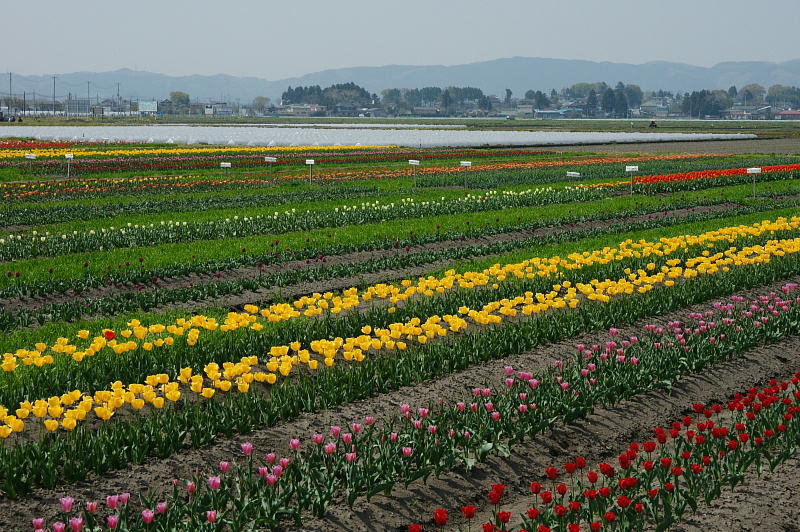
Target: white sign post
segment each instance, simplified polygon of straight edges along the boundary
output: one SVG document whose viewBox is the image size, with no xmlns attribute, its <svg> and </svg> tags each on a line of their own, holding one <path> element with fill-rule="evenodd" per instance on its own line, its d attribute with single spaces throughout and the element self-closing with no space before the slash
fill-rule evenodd
<svg viewBox="0 0 800 532">
<path fill-rule="evenodd" d="M 315 160 L 313 159 L 308 159 L 304 161 L 307 166 L 308 164 L 309 170 L 309 184 L 313 184 L 313 165 L 315 164 Z"/>
<path fill-rule="evenodd" d="M 420 162 L 419 160 L 409 159 L 411 160 L 408 160 L 409 165 L 411 165 L 413 170 L 414 188 L 418 187 L 417 186 L 417 182 L 416 177 L 417 173 L 416 171 L 416 167 L 419 166 Z"/>
<path fill-rule="evenodd" d="M 32 164 L 33 160 L 36 160 L 37 155 L 33 154 L 25 154 L 24 157 L 29 160 L 29 173 L 33 174 L 32 173 Z"/>
<path fill-rule="evenodd" d="M 228 178 L 228 174 L 229 170 L 231 167 L 231 163 L 225 162 L 221 162 L 220 165 L 220 167 L 225 169 L 225 173 L 226 179 Z"/>
<path fill-rule="evenodd" d="M 571 178 L 572 182 L 572 186 L 574 189 L 575 185 L 575 178 L 580 178 L 581 174 L 578 172 L 571 172 L 569 171 L 566 173 L 567 177 Z"/>
<path fill-rule="evenodd" d="M 630 172 L 630 194 L 633 194 L 633 190 L 634 176 L 637 171 L 638 173 L 639 167 L 637 166 L 626 166 L 626 172 Z"/>
<path fill-rule="evenodd" d="M 762 168 L 758 167 L 753 167 L 751 168 L 747 168 L 746 172 L 749 174 L 752 174 L 753 178 L 753 194 L 754 200 L 756 197 L 756 176 L 762 172 Z"/>
<path fill-rule="evenodd" d="M 274 176 L 273 175 L 273 171 L 274 165 L 277 161 L 277 157 L 267 156 L 264 158 L 265 162 L 270 163 L 269 165 L 270 169 L 270 177 Z"/>
<path fill-rule="evenodd" d="M 70 170 L 71 162 L 74 157 L 74 154 L 70 153 L 64 155 L 67 161 L 67 179 L 71 178 L 70 177 Z"/>
<path fill-rule="evenodd" d="M 460 166 L 464 168 L 464 187 L 466 190 L 467 186 L 467 179 L 469 168 L 470 168 L 472 163 L 469 161 L 460 161 Z"/>
</svg>

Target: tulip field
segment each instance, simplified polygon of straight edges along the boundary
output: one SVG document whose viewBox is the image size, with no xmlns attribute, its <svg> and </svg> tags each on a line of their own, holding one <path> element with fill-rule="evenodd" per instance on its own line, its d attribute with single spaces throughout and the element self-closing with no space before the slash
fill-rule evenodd
<svg viewBox="0 0 800 532">
<path fill-rule="evenodd" d="M 418 149 L 356 146 L 275 148 L 49 142 L 13 139 L 0 144 L 0 531 L 419 531 L 434 532 L 765 530 L 800 521 L 794 500 L 800 435 L 800 157 L 769 154 L 583 154 L 523 149 Z M 64 154 L 74 154 L 67 179 Z"/>
</svg>

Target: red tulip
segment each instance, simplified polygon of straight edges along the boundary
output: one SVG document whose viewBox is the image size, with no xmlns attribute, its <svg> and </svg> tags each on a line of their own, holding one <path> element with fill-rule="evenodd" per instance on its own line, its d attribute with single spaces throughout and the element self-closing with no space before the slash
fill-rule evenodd
<svg viewBox="0 0 800 532">
<path fill-rule="evenodd" d="M 448 516 L 447 515 L 447 511 L 444 509 L 436 509 L 434 515 L 434 519 L 437 526 L 443 527 L 446 525 Z"/>
<path fill-rule="evenodd" d="M 464 513 L 465 518 L 470 519 L 474 518 L 475 513 L 476 511 L 476 507 L 472 505 L 471 505 L 466 506 L 461 508 L 463 513 Z"/>
</svg>

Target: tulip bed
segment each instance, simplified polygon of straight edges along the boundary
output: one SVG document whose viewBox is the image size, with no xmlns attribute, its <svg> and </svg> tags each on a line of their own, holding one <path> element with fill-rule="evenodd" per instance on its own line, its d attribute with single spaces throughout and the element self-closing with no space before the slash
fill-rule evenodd
<svg viewBox="0 0 800 532">
<path fill-rule="evenodd" d="M 23 530 L 218 530 L 369 529 L 386 519 L 386 529 L 585 530 L 662 530 L 749 479 L 792 458 L 800 430 L 794 419 L 798 395 L 796 368 L 762 389 L 736 395 L 727 406 L 687 406 L 696 412 L 628 447 L 612 468 L 607 456 L 580 456 L 545 472 L 518 470 L 517 486 L 506 489 L 490 470 L 563 430 L 645 394 L 668 394 L 685 379 L 746 358 L 769 342 L 792 342 L 800 331 L 800 223 L 793 158 L 664 157 L 650 160 L 671 187 L 611 197 L 607 187 L 564 187 L 563 167 L 612 176 L 637 156 L 583 161 L 507 163 L 472 174 L 468 185 L 485 189 L 449 190 L 464 177 L 442 171 L 412 179 L 360 169 L 357 186 L 311 186 L 254 179 L 153 178 L 34 184 L 13 193 L 20 203 L 3 207 L 5 233 L 0 234 L 1 277 L 0 400 L 0 527 Z M 575 338 L 585 339 L 572 353 L 509 363 L 524 353 L 543 353 Z M 757 201 L 740 168 L 765 166 Z M 470 492 L 436 489 L 453 476 L 473 478 Z M 139 188 L 170 183 L 164 198 Z M 82 188 L 87 194 L 65 203 L 63 190 Z M 102 203 L 86 210 L 77 207 L 90 196 Z M 431 158 L 460 157 L 463 153 L 439 150 Z M 518 486 L 528 489 L 529 509 L 522 504 Z M 774 375 L 755 375 L 749 388 Z M 513 159 L 513 151 L 485 156 Z M 668 324 L 648 321 L 670 315 Z M 387 157 L 409 157 L 390 149 Z M 112 473 L 123 482 L 109 486 Z"/>
</svg>

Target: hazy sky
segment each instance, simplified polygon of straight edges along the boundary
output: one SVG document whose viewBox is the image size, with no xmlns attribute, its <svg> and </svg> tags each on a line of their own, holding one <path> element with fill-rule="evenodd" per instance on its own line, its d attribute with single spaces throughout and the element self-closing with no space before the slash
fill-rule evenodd
<svg viewBox="0 0 800 532">
<path fill-rule="evenodd" d="M 36 0 L 14 1 L 3 1 L 0 35 L 0 71 L 23 75 L 43 75 L 86 71 L 101 72 L 127 68 L 174 75 L 225 74 L 276 80 L 334 68 L 391 65 L 452 65 L 516 56 L 590 60 L 640 64 L 658 59 L 708 67 L 720 62 L 750 60 L 777 62 L 800 58 L 800 34 L 795 27 L 800 15 L 800 0 L 768 0 L 761 4 L 752 0 L 561 0 L 557 1 L 525 0 L 486 1 L 464 0 L 327 0 L 240 0 L 228 2 L 217 0 Z"/>
</svg>

